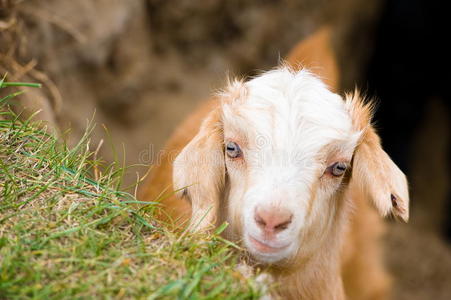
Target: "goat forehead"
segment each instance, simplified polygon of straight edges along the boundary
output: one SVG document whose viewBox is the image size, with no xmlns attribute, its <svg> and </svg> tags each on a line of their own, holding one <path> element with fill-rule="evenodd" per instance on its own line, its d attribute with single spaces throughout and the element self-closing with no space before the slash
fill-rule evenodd
<svg viewBox="0 0 451 300">
<path fill-rule="evenodd" d="M 338 139 L 345 139 L 351 132 L 351 119 L 345 108 L 344 103 L 341 97 L 329 91 L 325 85 L 317 78 L 306 70 L 294 72 L 284 68 L 269 72 L 246 83 L 247 93 L 247 99 L 241 108 L 241 114 L 248 120 L 259 136 L 262 141 L 267 141 L 271 143 L 272 148 L 295 149 L 301 147 L 307 147 L 314 151 L 333 140 Z"/>
</svg>

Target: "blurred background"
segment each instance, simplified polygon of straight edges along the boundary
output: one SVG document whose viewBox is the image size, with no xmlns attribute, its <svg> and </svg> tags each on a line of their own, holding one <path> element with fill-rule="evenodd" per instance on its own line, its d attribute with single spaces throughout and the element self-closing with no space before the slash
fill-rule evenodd
<svg viewBox="0 0 451 300">
<path fill-rule="evenodd" d="M 162 0 L 0 0 L 0 75 L 7 73 L 9 81 L 35 81 L 44 83 L 44 88 L 28 90 L 14 109 L 25 111 L 24 116 L 42 108 L 37 118 L 44 119 L 52 130 L 62 135 L 70 128 L 69 142 L 75 143 L 85 131 L 89 120 L 94 120 L 93 149 L 103 140 L 100 153 L 107 162 L 115 159 L 112 144 L 121 160 L 125 152 L 125 164 L 152 164 L 176 125 L 191 111 L 225 83 L 227 75 L 247 76 L 276 66 L 295 44 L 327 22 L 333 29 L 333 43 L 341 71 L 341 91 L 353 90 L 357 86 L 380 103 L 375 123 L 381 135 L 385 149 L 408 175 L 411 189 L 411 219 L 408 225 L 387 221 L 387 260 L 395 279 L 395 299 L 451 299 L 451 194 L 449 169 L 451 165 L 451 119 L 449 40 L 451 34 L 446 11 L 439 1 L 403 0 L 207 0 L 200 1 L 180 0 L 166 1 Z M 126 184 L 134 184 L 138 174 L 143 175 L 147 167 L 131 168 L 125 178 Z"/>
</svg>

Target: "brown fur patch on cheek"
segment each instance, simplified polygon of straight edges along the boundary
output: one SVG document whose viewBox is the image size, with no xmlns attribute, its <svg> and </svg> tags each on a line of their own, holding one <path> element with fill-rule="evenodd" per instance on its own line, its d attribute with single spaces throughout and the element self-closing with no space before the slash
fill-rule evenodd
<svg viewBox="0 0 451 300">
<path fill-rule="evenodd" d="M 349 166 L 341 177 L 336 177 L 331 174 L 323 173 L 319 179 L 316 186 L 316 191 L 315 196 L 318 195 L 319 189 L 330 190 L 329 194 L 330 198 L 334 198 L 334 199 L 343 193 L 348 185 L 351 179 L 352 172 L 352 168 L 353 167 Z"/>
<path fill-rule="evenodd" d="M 227 216 L 225 217 L 225 221 L 229 222 L 229 227 L 227 231 L 227 238 L 235 241 L 241 239 L 243 230 L 242 213 L 243 215 L 243 205 L 241 205 L 242 198 L 235 196 L 237 198 L 230 198 L 234 196 L 229 195 L 225 200 L 224 206 L 227 212 Z"/>
<path fill-rule="evenodd" d="M 245 160 L 239 162 L 228 158 L 226 162 L 227 172 L 227 178 L 228 186 L 227 184 L 228 193 L 224 195 L 223 207 L 226 214 L 225 219 L 229 224 L 229 228 L 227 234 L 229 239 L 235 240 L 240 239 L 243 232 L 243 217 L 244 195 L 248 188 L 248 173 Z M 237 193 L 236 189 L 242 190 Z M 242 185 L 244 182 L 244 188 Z"/>
<path fill-rule="evenodd" d="M 308 201 L 306 216 L 307 219 L 311 214 L 313 210 L 313 205 L 317 195 L 319 186 L 320 186 L 320 182 L 318 179 L 313 185 L 311 188 L 310 193 L 311 196 L 310 197 Z"/>
<path fill-rule="evenodd" d="M 349 167 L 348 167 L 343 176 L 341 183 L 342 186 L 348 186 L 350 182 L 352 175 L 352 166 L 351 166 Z"/>
</svg>

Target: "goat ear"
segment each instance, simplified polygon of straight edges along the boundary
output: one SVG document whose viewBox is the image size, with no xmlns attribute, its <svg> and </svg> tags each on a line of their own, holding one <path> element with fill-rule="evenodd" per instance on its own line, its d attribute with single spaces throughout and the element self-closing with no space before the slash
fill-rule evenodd
<svg viewBox="0 0 451 300">
<path fill-rule="evenodd" d="M 326 25 L 320 28 L 310 36 L 296 45 L 290 52 L 287 57 L 287 63 L 295 69 L 297 69 L 301 66 L 309 68 L 314 73 L 320 77 L 334 91 L 338 90 L 340 82 L 339 81 L 339 70 L 336 56 L 333 48 L 332 41 L 333 31 L 331 27 Z"/>
<path fill-rule="evenodd" d="M 223 135 L 220 108 L 215 108 L 207 117 L 203 122 L 198 133 L 185 147 L 175 159 L 173 167 L 173 184 L 179 195 L 186 197 L 191 201 L 192 207 L 192 215 L 190 225 L 190 229 L 194 231 L 209 229 L 215 225 L 219 206 L 219 202 L 225 179 L 225 171 L 223 147 Z"/>
<path fill-rule="evenodd" d="M 407 180 L 405 175 L 396 165 L 382 148 L 380 143 L 380 139 L 371 124 L 372 111 L 372 107 L 371 103 L 366 103 L 356 92 L 353 96 L 348 95 L 346 99 L 346 105 L 353 121 L 353 125 L 356 130 L 361 132 L 360 142 L 356 148 L 353 159 L 352 181 L 357 184 L 372 201 L 382 216 L 386 216 L 390 213 L 396 217 L 398 217 L 407 222 L 409 217 L 409 197 Z"/>
</svg>

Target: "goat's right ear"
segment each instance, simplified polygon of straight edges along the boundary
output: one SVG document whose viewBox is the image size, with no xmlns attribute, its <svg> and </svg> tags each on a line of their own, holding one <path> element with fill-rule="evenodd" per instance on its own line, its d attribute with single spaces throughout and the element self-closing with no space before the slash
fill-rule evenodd
<svg viewBox="0 0 451 300">
<path fill-rule="evenodd" d="M 174 189 L 178 192 L 179 196 L 186 197 L 191 201 L 192 207 L 192 215 L 190 225 L 190 229 L 194 231 L 210 229 L 215 226 L 219 207 L 219 203 L 225 180 L 225 172 L 223 142 L 223 132 L 220 108 L 215 108 L 207 117 L 203 122 L 198 133 L 185 147 L 176 158 L 173 165 L 173 181 Z"/>
<path fill-rule="evenodd" d="M 357 92 L 353 95 L 348 95 L 346 99 L 346 105 L 352 119 L 354 129 L 361 134 L 360 141 L 354 152 L 352 171 L 352 181 L 358 185 L 373 202 L 381 215 L 385 216 L 390 213 L 394 216 L 399 217 L 407 223 L 409 216 L 409 196 L 407 179 L 403 172 L 401 171 L 382 148 L 379 137 L 371 124 L 372 112 L 372 107 L 371 103 L 366 103 Z"/>
<path fill-rule="evenodd" d="M 298 43 L 289 53 L 286 60 L 289 65 L 295 69 L 299 69 L 301 66 L 310 69 L 315 74 L 319 76 L 332 90 L 336 91 L 339 89 L 340 81 L 339 70 L 336 55 L 332 43 L 332 39 L 333 31 L 331 27 L 327 25 L 320 28 L 307 38 Z"/>
</svg>

